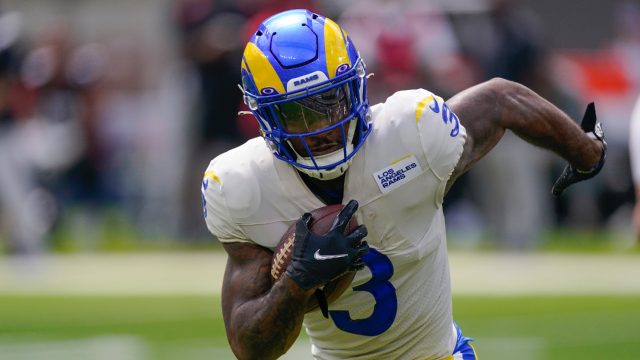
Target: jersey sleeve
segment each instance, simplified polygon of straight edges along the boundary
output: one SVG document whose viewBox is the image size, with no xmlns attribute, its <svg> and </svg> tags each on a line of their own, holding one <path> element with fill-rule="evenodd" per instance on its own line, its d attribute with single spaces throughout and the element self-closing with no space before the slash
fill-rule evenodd
<svg viewBox="0 0 640 360">
<path fill-rule="evenodd" d="M 201 188 L 203 213 L 208 230 L 222 242 L 251 242 L 233 216 L 228 204 L 230 200 L 228 194 L 224 192 L 228 189 L 224 186 L 227 181 L 232 180 L 223 175 L 226 175 L 224 171 L 216 171 L 216 162 L 214 159 L 207 169 L 204 174 Z"/>
<path fill-rule="evenodd" d="M 425 90 L 419 89 L 417 93 L 419 99 L 416 106 L 416 121 L 424 152 L 431 169 L 438 178 L 444 182 L 448 181 L 462 154 L 466 140 L 466 130 L 457 117 L 448 107 L 445 101 L 440 97 Z"/>
<path fill-rule="evenodd" d="M 637 185 L 640 185 L 640 97 L 639 97 L 632 114 L 631 122 L 630 137 L 630 148 L 631 166 L 634 183 Z"/>
<path fill-rule="evenodd" d="M 413 125 L 405 124 L 411 131 L 417 133 L 422 151 L 431 172 L 442 182 L 448 181 L 462 153 L 466 139 L 466 131 L 456 115 L 452 112 L 442 98 L 424 89 L 417 89 L 398 92 L 388 99 L 394 112 L 401 114 L 402 121 L 413 123 Z"/>
<path fill-rule="evenodd" d="M 416 89 L 397 92 L 387 99 L 383 108 L 375 108 L 371 110 L 379 112 L 378 116 L 394 131 L 407 151 L 417 155 L 419 160 L 424 164 L 423 171 L 429 172 L 438 185 L 435 196 L 436 206 L 440 206 L 443 201 L 447 183 L 463 152 L 466 139 L 466 130 L 442 98 L 424 89 Z"/>
</svg>

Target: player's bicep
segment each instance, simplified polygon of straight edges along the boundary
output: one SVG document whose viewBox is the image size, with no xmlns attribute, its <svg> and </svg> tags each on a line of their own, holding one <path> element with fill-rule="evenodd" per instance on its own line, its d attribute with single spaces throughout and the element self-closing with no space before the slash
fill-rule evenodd
<svg viewBox="0 0 640 360">
<path fill-rule="evenodd" d="M 494 85 L 486 82 L 470 88 L 457 94 L 447 101 L 449 108 L 457 115 L 460 122 L 466 129 L 467 137 L 462 154 L 447 183 L 447 191 L 459 176 L 466 172 L 495 146 L 503 135 L 505 130 L 500 121 L 499 107 L 497 103 L 497 93 L 490 88 Z"/>
<path fill-rule="evenodd" d="M 263 247 L 257 245 L 240 242 L 223 243 L 223 246 L 228 255 L 227 263 L 223 280 L 222 293 L 222 306 L 225 323 L 227 327 L 231 326 L 234 312 L 241 308 L 243 304 L 260 297 L 267 293 L 271 287 L 271 281 L 270 272 L 272 255 L 271 251 Z"/>
</svg>

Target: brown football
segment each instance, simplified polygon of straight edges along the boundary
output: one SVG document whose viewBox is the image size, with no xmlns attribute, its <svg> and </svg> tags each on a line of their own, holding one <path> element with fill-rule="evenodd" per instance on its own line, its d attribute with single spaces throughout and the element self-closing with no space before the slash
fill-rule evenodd
<svg viewBox="0 0 640 360">
<path fill-rule="evenodd" d="M 296 222 L 294 222 L 288 229 L 282 237 L 275 249 L 271 264 L 271 274 L 273 282 L 277 281 L 284 274 L 293 254 L 293 248 L 295 237 Z M 310 229 L 313 233 L 321 235 L 327 233 L 331 228 L 337 216 L 344 206 L 340 204 L 327 206 L 311 211 L 312 217 Z M 350 285 L 356 273 L 356 271 L 348 272 L 325 285 L 324 290 L 328 304 L 330 304 L 338 298 Z M 309 312 L 317 309 L 318 305 L 316 298 L 313 296 L 307 301 L 305 312 Z M 349 234 L 356 229 L 358 225 L 354 215 L 346 227 L 345 234 Z"/>
</svg>

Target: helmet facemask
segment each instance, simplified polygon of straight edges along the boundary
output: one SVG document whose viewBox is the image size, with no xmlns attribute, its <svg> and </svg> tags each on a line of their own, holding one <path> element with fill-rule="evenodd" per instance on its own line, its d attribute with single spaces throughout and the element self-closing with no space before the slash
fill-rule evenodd
<svg viewBox="0 0 640 360">
<path fill-rule="evenodd" d="M 281 95 L 255 97 L 245 93 L 245 101 L 259 121 L 265 139 L 277 158 L 287 162 L 309 176 L 323 180 L 330 180 L 338 177 L 345 173 L 353 157 L 371 130 L 371 126 L 367 120 L 368 105 L 366 101 L 364 64 L 360 60 L 354 69 L 350 69 L 340 76 L 312 87 Z"/>
<path fill-rule="evenodd" d="M 353 104 L 348 85 L 344 84 L 296 101 L 284 102 L 274 106 L 283 129 L 286 133 L 288 149 L 292 151 L 297 161 L 309 168 L 296 167 L 311 176 L 327 180 L 340 176 L 346 169 L 346 163 L 321 172 L 315 173 L 320 166 L 342 162 L 353 149 L 353 140 L 356 124 L 351 115 Z"/>
</svg>

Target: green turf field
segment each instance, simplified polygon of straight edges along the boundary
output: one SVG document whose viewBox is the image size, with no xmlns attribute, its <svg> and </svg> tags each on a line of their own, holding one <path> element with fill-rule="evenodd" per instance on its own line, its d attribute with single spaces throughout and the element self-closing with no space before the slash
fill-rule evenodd
<svg viewBox="0 0 640 360">
<path fill-rule="evenodd" d="M 0 359 L 233 359 L 227 347 L 220 311 L 219 298 L 211 296 L 154 296 L 138 297 L 116 296 L 0 296 Z M 589 296 L 571 297 L 465 297 L 454 298 L 454 314 L 465 334 L 476 338 L 476 347 L 480 359 L 494 360 L 507 359 L 594 359 L 635 358 L 640 340 L 640 296 L 600 297 Z M 287 358 L 298 359 L 307 352 L 305 339 Z"/>
</svg>

